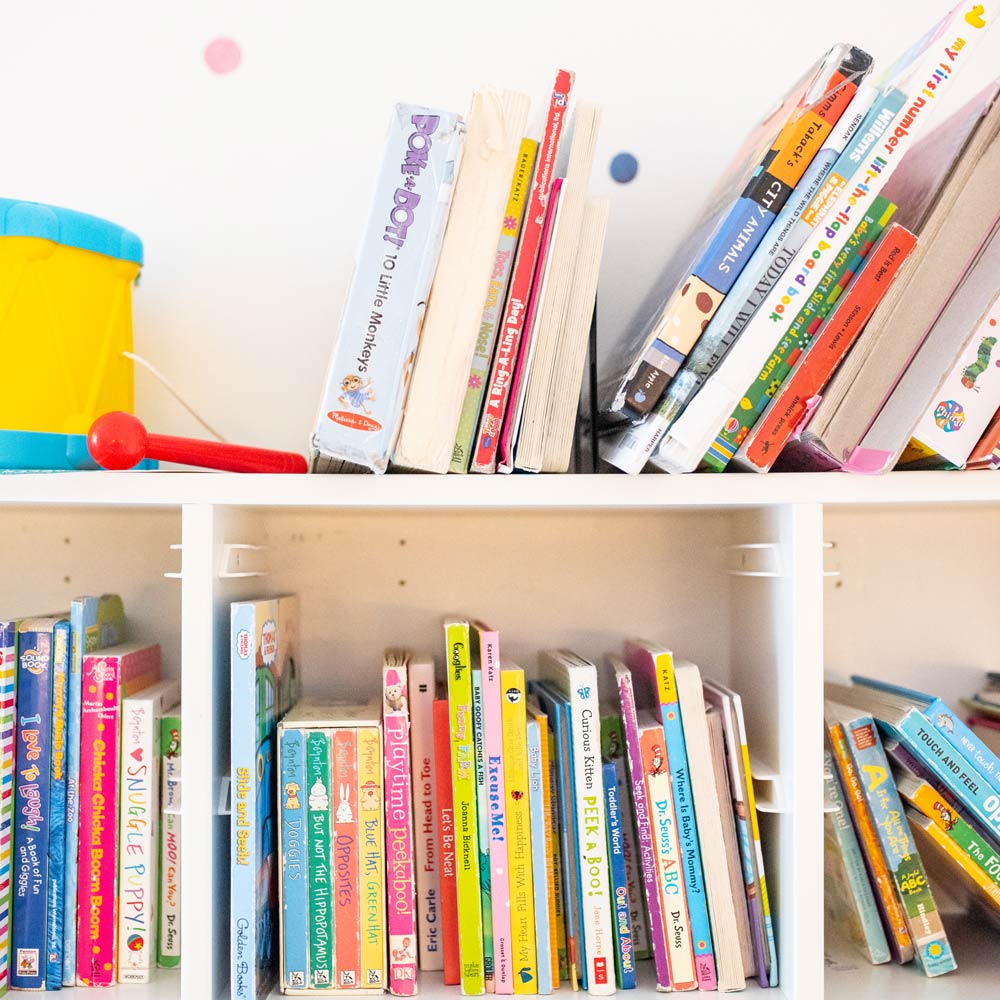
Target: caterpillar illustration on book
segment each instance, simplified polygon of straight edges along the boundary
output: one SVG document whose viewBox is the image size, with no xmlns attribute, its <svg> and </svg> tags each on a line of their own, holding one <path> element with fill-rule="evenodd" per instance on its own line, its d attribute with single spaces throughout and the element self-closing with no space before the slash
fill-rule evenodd
<svg viewBox="0 0 1000 1000">
<path fill-rule="evenodd" d="M 983 338 L 978 350 L 977 359 L 964 369 L 962 380 L 962 385 L 977 392 L 976 381 L 988 368 L 992 353 L 997 343 L 997 339 L 994 335 Z M 996 363 L 1000 366 L 1000 362 Z"/>
</svg>

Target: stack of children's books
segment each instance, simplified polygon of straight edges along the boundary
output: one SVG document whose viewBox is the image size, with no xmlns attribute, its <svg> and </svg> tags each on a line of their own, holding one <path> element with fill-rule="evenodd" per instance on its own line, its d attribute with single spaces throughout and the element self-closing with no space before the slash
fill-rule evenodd
<svg viewBox="0 0 1000 1000">
<path fill-rule="evenodd" d="M 750 136 L 716 189 L 706 211 L 623 339 L 620 368 L 603 378 L 601 455 L 611 466 L 626 472 L 821 470 L 879 473 L 894 468 L 1000 467 L 1000 351 L 996 347 L 1000 309 L 1000 103 L 995 82 L 949 118 L 934 123 L 1000 12 L 994 3 L 957 6 L 876 80 L 871 57 L 856 47 L 836 45 Z"/>
<path fill-rule="evenodd" d="M 176 967 L 180 961 L 180 772 L 181 728 L 179 682 L 160 680 L 161 658 L 158 645 L 125 643 L 127 626 L 120 596 L 77 598 L 66 613 L 0 622 L 0 989 L 56 990 L 65 987 L 148 982 L 153 967 Z"/>
<path fill-rule="evenodd" d="M 402 103 L 394 108 L 373 199 L 311 443 L 314 472 L 410 470 L 435 472 L 566 471 L 570 465 L 608 214 L 608 201 L 587 196 L 601 113 L 595 104 L 576 100 L 574 73 L 559 69 L 536 128 L 528 129 L 530 99 L 523 93 L 485 89 L 474 92 L 468 115 Z"/>
<path fill-rule="evenodd" d="M 974 714 L 966 721 L 939 698 L 863 677 L 853 677 L 853 685 L 826 685 L 825 848 L 827 930 L 830 939 L 851 945 L 873 964 L 913 962 L 929 978 L 956 970 L 957 963 L 941 917 L 945 892 L 949 907 L 977 910 L 987 921 L 1000 928 L 1000 762 L 996 755 L 996 720 L 1000 715 L 1000 695 L 994 674 L 985 690 L 965 705 Z"/>
<path fill-rule="evenodd" d="M 460 987 L 463 994 L 549 994 L 559 987 L 602 995 L 636 987 L 642 960 L 649 960 L 647 978 L 662 990 L 741 990 L 752 976 L 764 987 L 778 985 L 778 964 L 740 696 L 654 643 L 632 641 L 600 667 L 564 649 L 539 653 L 537 681 L 501 656 L 499 632 L 483 623 L 455 618 L 444 622 L 442 672 L 431 657 L 388 649 L 381 665 L 381 701 L 352 705 L 296 699 L 296 599 L 234 605 L 232 619 L 233 706 L 232 997 L 253 1000 L 277 986 L 286 994 L 385 992 L 410 997 L 423 980 Z"/>
</svg>

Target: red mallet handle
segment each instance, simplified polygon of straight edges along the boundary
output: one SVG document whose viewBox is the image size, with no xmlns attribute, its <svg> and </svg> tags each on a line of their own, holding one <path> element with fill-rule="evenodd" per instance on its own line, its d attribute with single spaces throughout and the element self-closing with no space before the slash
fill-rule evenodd
<svg viewBox="0 0 1000 1000">
<path fill-rule="evenodd" d="M 94 421 L 88 436 L 88 449 L 93 459 L 104 468 L 112 470 L 130 469 L 143 459 L 148 458 L 231 472 L 302 474 L 308 472 L 305 457 L 294 453 L 149 433 L 138 418 L 125 412 L 110 412 Z"/>
</svg>

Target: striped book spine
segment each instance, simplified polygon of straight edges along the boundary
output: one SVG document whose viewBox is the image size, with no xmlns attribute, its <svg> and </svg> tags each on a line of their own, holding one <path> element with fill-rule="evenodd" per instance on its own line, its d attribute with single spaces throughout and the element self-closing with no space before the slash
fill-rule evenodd
<svg viewBox="0 0 1000 1000">
<path fill-rule="evenodd" d="M 12 847 L 12 826 L 14 810 L 15 702 L 17 659 L 17 621 L 0 621 L 0 995 L 6 992 L 9 984 L 10 922 L 12 879 L 11 863 Z"/>
<path fill-rule="evenodd" d="M 333 918 L 336 955 L 337 985 L 343 989 L 360 987 L 360 972 L 361 954 L 359 900 L 358 789 L 357 734 L 355 729 L 343 728 L 332 732 L 334 808 L 333 841 Z"/>
<path fill-rule="evenodd" d="M 359 826 L 361 831 L 361 883 L 362 927 L 361 946 L 362 986 L 367 989 L 384 987 L 386 982 L 385 958 L 386 952 L 385 912 L 384 835 L 383 813 L 384 801 L 381 773 L 381 741 L 379 729 L 371 727 L 362 727 L 358 731 Z"/>
<path fill-rule="evenodd" d="M 281 981 L 284 989 L 305 989 L 307 985 L 309 931 L 307 924 L 309 887 L 306 836 L 306 799 L 308 792 L 305 757 L 305 736 L 300 728 L 279 726 L 279 766 L 281 777 L 279 800 L 281 843 L 281 911 L 282 916 L 281 955 Z"/>
<path fill-rule="evenodd" d="M 330 988 L 335 980 L 333 928 L 331 917 L 330 826 L 330 736 L 325 730 L 311 730 L 306 737 L 306 778 L 308 790 L 308 814 L 307 837 L 309 888 L 309 982 L 312 987 Z"/>
</svg>

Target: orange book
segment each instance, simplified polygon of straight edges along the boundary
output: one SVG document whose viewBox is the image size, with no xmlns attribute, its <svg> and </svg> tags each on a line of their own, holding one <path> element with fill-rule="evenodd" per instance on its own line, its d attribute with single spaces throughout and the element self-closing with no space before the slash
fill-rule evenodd
<svg viewBox="0 0 1000 1000">
<path fill-rule="evenodd" d="M 863 853 L 871 882 L 887 933 L 887 938 L 895 960 L 906 963 L 914 958 L 914 950 L 906 919 L 899 902 L 892 876 L 889 872 L 867 804 L 864 790 L 848 750 L 843 725 L 827 721 L 827 726 L 830 748 L 844 788 L 845 795 Z"/>
<path fill-rule="evenodd" d="M 358 782 L 357 733 L 356 729 L 337 729 L 332 733 L 333 781 L 332 810 L 334 814 L 332 864 L 334 879 L 334 931 L 337 985 L 344 990 L 360 986 L 360 968 L 361 954 L 359 901 Z"/>
<path fill-rule="evenodd" d="M 448 700 L 439 698 L 433 705 L 434 760 L 437 797 L 441 898 L 441 939 L 443 955 L 444 985 L 459 985 L 461 976 L 458 941 L 457 881 L 455 835 L 453 809 L 451 760 L 451 730 Z"/>
</svg>

